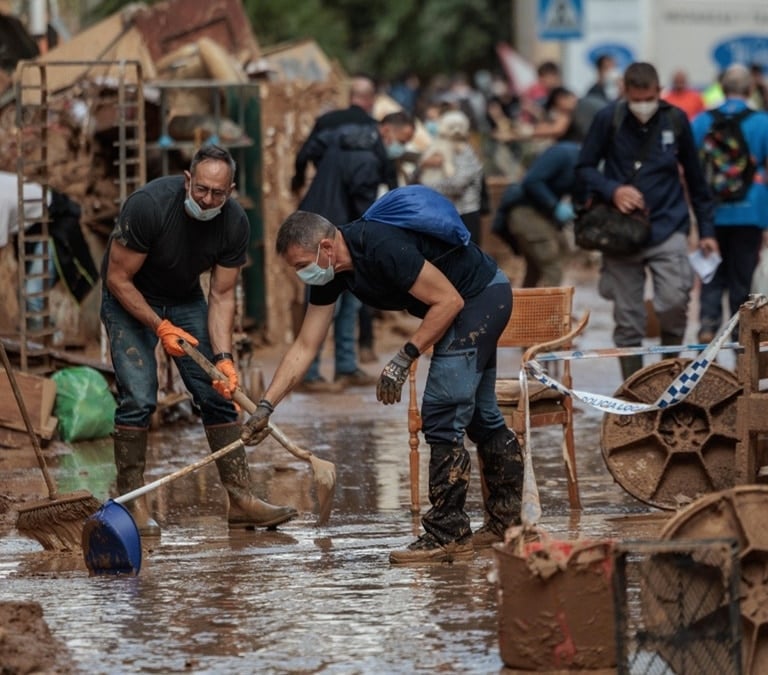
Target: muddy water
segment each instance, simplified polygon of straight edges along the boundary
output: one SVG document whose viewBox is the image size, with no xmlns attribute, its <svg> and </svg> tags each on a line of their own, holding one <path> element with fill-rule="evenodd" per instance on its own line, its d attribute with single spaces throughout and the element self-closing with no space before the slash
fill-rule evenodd
<svg viewBox="0 0 768 675">
<path fill-rule="evenodd" d="M 155 492 L 150 499 L 164 527 L 161 541 L 146 550 L 142 571 L 137 578 L 89 578 L 79 556 L 44 556 L 37 545 L 12 533 L 0 541 L 0 600 L 20 599 L 40 601 L 52 633 L 65 642 L 84 673 L 139 672 L 321 672 L 344 673 L 393 672 L 433 672 L 492 673 L 501 669 L 497 636 L 496 587 L 487 579 L 494 563 L 491 553 L 478 554 L 470 564 L 394 567 L 388 564 L 388 550 L 407 544 L 418 530 L 408 511 L 407 431 L 402 408 L 381 409 L 377 418 L 360 423 L 343 413 L 329 416 L 319 400 L 294 395 L 282 415 L 284 431 L 319 455 L 336 463 L 338 485 L 331 525 L 321 529 L 314 526 L 312 477 L 307 468 L 275 445 L 250 449 L 254 472 L 273 501 L 296 504 L 303 516 L 275 532 L 228 533 L 224 519 L 223 494 L 213 468 L 205 469 Z M 587 509 L 579 517 L 568 512 L 557 434 L 546 432 L 536 434 L 537 471 L 547 527 L 566 536 L 612 534 L 619 526 L 608 518 L 645 510 L 612 483 L 595 448 L 599 419 L 584 410 L 578 432 L 582 496 Z M 109 443 L 74 444 L 71 456 L 61 456 L 55 475 L 62 491 L 83 487 L 104 500 L 113 478 Z M 188 426 L 153 434 L 150 479 L 161 476 L 206 451 L 198 426 Z M 374 405 L 345 395 L 332 408 L 349 412 Z M 474 480 L 468 505 L 475 524 L 481 524 L 479 487 Z M 426 475 L 427 457 L 422 453 L 422 475 Z"/>
<path fill-rule="evenodd" d="M 485 551 L 465 564 L 404 567 L 389 566 L 388 551 L 408 544 L 419 530 L 409 511 L 407 402 L 386 408 L 376 403 L 373 391 L 358 388 L 339 395 L 291 395 L 278 410 L 275 420 L 295 441 L 337 465 L 337 490 L 330 525 L 315 528 L 313 482 L 309 469 L 270 440 L 248 451 L 253 472 L 271 502 L 294 504 L 303 515 L 275 532 L 227 532 L 222 489 L 212 466 L 151 493 L 150 502 L 164 530 L 159 543 L 145 542 L 144 564 L 138 578 L 88 577 L 80 555 L 49 555 L 13 530 L 0 539 L 0 600 L 38 601 L 53 634 L 65 643 L 84 673 L 316 673 L 409 673 L 426 672 L 497 673 L 502 667 L 498 646 L 496 588 L 489 576 L 494 566 L 493 554 Z M 577 406 L 576 440 L 583 512 L 569 512 L 560 448 L 560 434 L 552 428 L 532 436 L 536 470 L 544 514 L 541 525 L 553 534 L 566 537 L 587 536 L 654 537 L 664 519 L 625 493 L 610 477 L 599 451 L 600 414 Z M 85 488 L 104 501 L 115 481 L 109 442 L 78 443 L 50 459 L 61 492 Z M 201 426 L 178 424 L 152 434 L 147 477 L 154 480 L 207 453 Z M 617 364 L 575 363 L 573 376 L 581 389 L 610 394 L 619 384 Z M 476 464 L 467 507 L 475 526 L 482 524 Z M 427 451 L 421 446 L 422 504 L 426 504 Z M 597 318 L 597 346 L 608 345 Z M 501 366 L 515 371 L 517 355 Z"/>
</svg>

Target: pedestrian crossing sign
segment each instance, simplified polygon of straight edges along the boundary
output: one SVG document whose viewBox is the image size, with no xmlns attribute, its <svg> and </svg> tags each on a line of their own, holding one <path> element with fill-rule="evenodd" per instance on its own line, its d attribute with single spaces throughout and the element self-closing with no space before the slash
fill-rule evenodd
<svg viewBox="0 0 768 675">
<path fill-rule="evenodd" d="M 583 37 L 583 13 L 582 0 L 539 0 L 538 9 L 538 27 L 539 39 L 546 40 L 578 39 Z"/>
</svg>

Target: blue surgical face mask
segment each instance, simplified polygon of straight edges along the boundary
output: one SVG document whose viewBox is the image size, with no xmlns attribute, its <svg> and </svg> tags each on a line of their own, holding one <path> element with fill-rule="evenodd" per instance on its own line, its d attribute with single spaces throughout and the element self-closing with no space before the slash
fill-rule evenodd
<svg viewBox="0 0 768 675">
<path fill-rule="evenodd" d="M 327 268 L 320 267 L 318 263 L 320 250 L 320 245 L 318 245 L 318 249 L 316 261 L 297 271 L 297 275 L 305 284 L 322 286 L 332 281 L 335 275 L 334 269 L 329 255 L 329 264 Z"/>
<path fill-rule="evenodd" d="M 438 124 L 436 120 L 427 120 L 424 124 L 426 130 L 432 137 L 436 137 L 438 134 Z"/>
<path fill-rule="evenodd" d="M 209 221 L 216 217 L 221 211 L 223 207 L 223 203 L 215 207 L 208 209 L 204 209 L 194 200 L 189 192 L 188 193 L 184 205 L 185 210 L 188 215 L 193 218 L 200 221 Z"/>
<path fill-rule="evenodd" d="M 396 159 L 402 156 L 405 152 L 405 146 L 399 142 L 395 142 L 386 146 L 388 158 L 392 159 Z"/>
</svg>

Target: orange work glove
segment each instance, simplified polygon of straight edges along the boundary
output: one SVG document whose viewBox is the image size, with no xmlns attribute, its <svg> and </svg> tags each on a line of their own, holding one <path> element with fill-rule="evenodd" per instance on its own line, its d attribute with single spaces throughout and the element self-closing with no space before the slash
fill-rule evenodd
<svg viewBox="0 0 768 675">
<path fill-rule="evenodd" d="M 179 328 L 165 318 L 157 327 L 156 334 L 160 339 L 165 350 L 170 356 L 185 356 L 185 353 L 178 343 L 178 339 L 183 339 L 193 346 L 197 346 L 199 342 L 194 336 Z"/>
<path fill-rule="evenodd" d="M 222 379 L 214 379 L 212 385 L 217 391 L 221 395 L 225 398 L 231 400 L 233 393 L 239 385 L 239 381 L 234 362 L 230 359 L 222 359 L 216 363 L 216 367 L 221 373 L 227 377 L 226 381 Z"/>
</svg>

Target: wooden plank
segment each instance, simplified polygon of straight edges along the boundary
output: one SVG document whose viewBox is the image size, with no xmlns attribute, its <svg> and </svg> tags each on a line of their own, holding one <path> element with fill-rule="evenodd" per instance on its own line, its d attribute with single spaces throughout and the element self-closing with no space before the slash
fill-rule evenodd
<svg viewBox="0 0 768 675">
<path fill-rule="evenodd" d="M 35 433 L 43 438 L 51 439 L 56 426 L 55 422 L 56 418 L 52 416 L 56 395 L 56 385 L 53 380 L 39 376 L 14 370 L 14 376 L 30 418 Z M 4 370 L 0 370 L 0 426 L 23 431 L 27 430 L 23 418 L 9 381 L 8 375 Z"/>
</svg>

